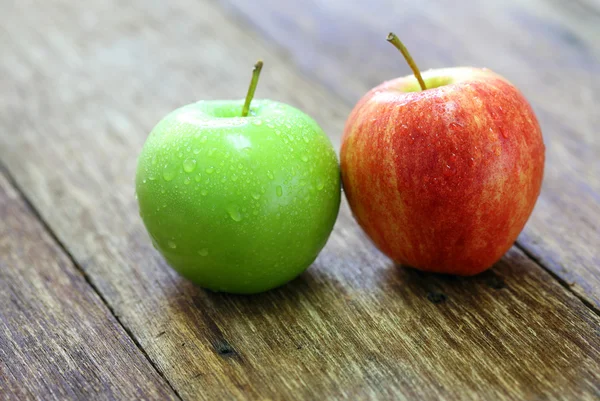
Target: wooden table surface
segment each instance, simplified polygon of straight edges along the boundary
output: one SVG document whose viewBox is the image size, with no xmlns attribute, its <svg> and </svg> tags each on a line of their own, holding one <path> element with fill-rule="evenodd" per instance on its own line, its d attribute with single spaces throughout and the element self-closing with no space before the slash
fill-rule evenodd
<svg viewBox="0 0 600 401">
<path fill-rule="evenodd" d="M 600 398 L 600 112 L 600 2 L 596 0 L 439 0 L 307 1 L 257 0 L 87 0 L 0 0 L 0 400 L 57 399 L 175 400 L 266 399 L 277 400 L 372 399 L 591 400 Z M 246 93 L 251 65 L 260 57 L 266 62 L 256 96 L 277 99 L 299 107 L 320 122 L 337 149 L 346 116 L 360 96 L 379 82 L 410 73 L 406 64 L 384 38 L 391 29 L 401 36 L 422 68 L 462 65 L 487 66 L 512 80 L 532 103 L 541 123 L 548 152 L 543 189 L 532 216 L 514 247 L 489 271 L 472 278 L 443 277 L 396 266 L 374 248 L 354 221 L 345 202 L 326 248 L 308 271 L 285 287 L 256 296 L 233 296 L 203 291 L 174 273 L 153 248 L 138 215 L 133 183 L 137 156 L 151 127 L 168 111 L 199 99 L 240 98 Z"/>
</svg>

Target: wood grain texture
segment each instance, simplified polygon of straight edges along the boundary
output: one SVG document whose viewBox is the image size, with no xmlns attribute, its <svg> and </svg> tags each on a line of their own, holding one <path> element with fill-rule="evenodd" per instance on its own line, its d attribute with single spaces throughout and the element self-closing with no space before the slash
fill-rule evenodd
<svg viewBox="0 0 600 401">
<path fill-rule="evenodd" d="M 549 0 L 463 1 L 458 7 L 455 2 L 444 0 L 421 2 L 409 0 L 382 0 L 352 4 L 342 0 L 312 0 L 291 4 L 277 0 L 259 0 L 255 2 L 240 0 L 218 0 L 230 10 L 284 49 L 303 71 L 325 85 L 342 99 L 344 113 L 349 113 L 350 109 L 367 90 L 386 80 L 412 73 L 401 56 L 384 38 L 390 30 L 395 30 L 411 51 L 419 66 L 424 69 L 464 65 L 488 67 L 505 76 L 517 86 L 532 103 L 542 126 L 547 152 L 544 186 L 535 210 L 518 242 L 522 247 L 588 302 L 600 308 L 600 256 L 600 141 L 598 137 L 600 93 L 600 44 L 600 7 L 597 2 L 588 0 L 568 1 Z"/>
<path fill-rule="evenodd" d="M 251 65 L 260 56 L 266 61 L 257 95 L 288 102 L 315 116 L 337 144 L 349 106 L 300 74 L 285 56 L 210 2 L 193 0 L 158 2 L 109 0 L 80 3 L 63 0 L 15 3 L 0 15 L 0 41 L 5 44 L 0 73 L 0 158 L 33 204 L 125 325 L 183 399 L 479 399 L 596 399 L 600 393 L 600 353 L 599 318 L 518 249 L 513 249 L 492 271 L 471 279 L 444 278 L 395 267 L 369 243 L 353 220 L 345 202 L 329 244 L 309 271 L 283 288 L 253 297 L 221 295 L 200 290 L 169 269 L 153 248 L 137 214 L 133 190 L 135 158 L 153 124 L 169 110 L 200 98 L 243 97 Z"/>
<path fill-rule="evenodd" d="M 0 171 L 0 400 L 54 400 L 75 399 L 98 400 L 137 399 L 155 400 L 178 399 L 168 385 L 159 375 L 129 337 L 81 274 L 53 240 Z"/>
</svg>

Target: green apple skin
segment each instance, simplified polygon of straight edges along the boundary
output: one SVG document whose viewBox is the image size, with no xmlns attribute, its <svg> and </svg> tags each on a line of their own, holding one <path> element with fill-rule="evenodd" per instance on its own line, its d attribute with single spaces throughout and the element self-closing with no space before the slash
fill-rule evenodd
<svg viewBox="0 0 600 401">
<path fill-rule="evenodd" d="M 170 113 L 152 129 L 139 157 L 136 178 L 136 190 L 141 216 L 154 245 L 176 271 L 200 286 L 215 291 L 234 293 L 257 293 L 277 287 L 298 276 L 314 261 L 329 237 L 338 213 L 340 201 L 340 172 L 337 157 L 330 141 L 315 121 L 302 112 L 288 105 L 268 100 L 253 100 L 249 116 L 241 117 L 243 101 L 202 101 L 182 107 Z"/>
</svg>

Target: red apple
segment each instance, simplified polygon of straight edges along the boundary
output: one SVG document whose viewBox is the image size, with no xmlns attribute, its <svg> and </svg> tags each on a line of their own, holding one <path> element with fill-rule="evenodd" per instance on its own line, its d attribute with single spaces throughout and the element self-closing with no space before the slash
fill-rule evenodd
<svg viewBox="0 0 600 401">
<path fill-rule="evenodd" d="M 422 75 L 427 90 L 421 90 L 414 75 L 385 82 L 369 91 L 358 103 L 347 120 L 341 147 L 341 165 L 344 190 L 355 218 L 381 251 L 398 263 L 427 271 L 463 275 L 474 275 L 492 266 L 512 245 L 523 228 L 532 211 L 539 194 L 543 175 L 545 149 L 539 124 L 530 105 L 516 87 L 502 77 L 486 69 L 463 67 L 427 71 Z"/>
</svg>

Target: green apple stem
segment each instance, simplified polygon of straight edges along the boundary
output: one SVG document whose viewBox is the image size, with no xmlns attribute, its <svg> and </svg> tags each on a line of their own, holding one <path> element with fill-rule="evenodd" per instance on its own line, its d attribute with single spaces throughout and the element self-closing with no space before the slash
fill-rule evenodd
<svg viewBox="0 0 600 401">
<path fill-rule="evenodd" d="M 247 117 L 249 113 L 250 108 L 250 104 L 254 96 L 260 74 L 263 65 L 263 61 L 259 60 L 254 66 L 253 70 L 252 77 L 248 91 L 246 96 L 244 105 L 242 111 L 242 117 Z"/>
<path fill-rule="evenodd" d="M 396 47 L 402 54 L 412 70 L 415 76 L 419 83 L 422 91 L 427 89 L 424 81 L 422 77 L 419 69 L 405 46 L 395 34 L 390 32 L 386 40 Z"/>
</svg>

